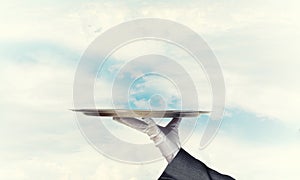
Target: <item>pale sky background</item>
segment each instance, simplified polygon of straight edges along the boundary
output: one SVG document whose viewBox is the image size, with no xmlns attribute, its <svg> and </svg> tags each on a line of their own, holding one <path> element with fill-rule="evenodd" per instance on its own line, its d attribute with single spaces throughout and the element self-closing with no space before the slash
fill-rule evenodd
<svg viewBox="0 0 300 180">
<path fill-rule="evenodd" d="M 73 107 L 72 89 L 75 71 L 81 56 L 92 40 L 106 30 L 117 24 L 137 18 L 152 17 L 168 19 L 186 25 L 201 35 L 215 53 L 223 70 L 226 89 L 226 110 L 220 130 L 210 145 L 203 150 L 199 150 L 199 142 L 206 123 L 205 119 L 199 123 L 193 135 L 183 147 L 195 157 L 201 160 L 210 167 L 239 179 L 299 179 L 300 145 L 300 121 L 298 115 L 300 100 L 300 71 L 300 45 L 300 4 L 297 0 L 291 1 L 276 0 L 270 1 L 190 1 L 186 2 L 176 1 L 162 1 L 144 2 L 136 0 L 128 1 L 49 1 L 26 0 L 22 1 L 1 1 L 0 14 L 0 79 L 2 83 L 0 90 L 0 142 L 0 179 L 140 179 L 157 179 L 168 164 L 163 160 L 151 164 L 137 165 L 122 163 L 109 159 L 95 151 L 82 136 L 77 126 L 75 116 L 69 109 Z M 110 83 L 113 73 L 118 66 L 134 57 L 152 52 L 185 59 L 182 66 L 187 68 L 197 83 L 202 108 L 210 107 L 210 97 L 209 84 L 206 83 L 203 72 L 193 70 L 192 60 L 179 50 L 166 44 L 155 42 L 140 42 L 121 49 L 113 55 L 107 67 L 106 78 L 102 81 L 97 81 L 95 87 L 97 102 L 105 106 L 109 101 Z M 142 136 L 130 129 L 119 125 L 107 123 L 107 127 L 117 136 L 126 139 L 130 142 L 139 143 L 148 140 L 146 136 Z M 168 83 L 160 82 L 161 86 L 155 87 L 155 79 L 149 86 L 163 90 L 169 87 Z M 141 99 L 133 99 L 132 106 L 143 107 L 146 103 Z M 129 134 L 127 139 L 123 134 Z M 175 90 L 169 94 L 176 94 Z"/>
</svg>

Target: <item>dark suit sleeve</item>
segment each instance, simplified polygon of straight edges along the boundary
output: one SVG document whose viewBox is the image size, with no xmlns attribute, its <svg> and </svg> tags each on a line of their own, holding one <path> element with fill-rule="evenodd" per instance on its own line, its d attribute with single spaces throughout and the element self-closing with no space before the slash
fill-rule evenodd
<svg viewBox="0 0 300 180">
<path fill-rule="evenodd" d="M 233 180 L 233 178 L 229 176 L 221 174 L 214 170 L 209 168 L 205 164 L 198 160 L 193 157 L 183 149 L 180 149 L 180 150 L 172 161 L 168 165 L 161 176 L 160 175 L 159 180 Z"/>
</svg>

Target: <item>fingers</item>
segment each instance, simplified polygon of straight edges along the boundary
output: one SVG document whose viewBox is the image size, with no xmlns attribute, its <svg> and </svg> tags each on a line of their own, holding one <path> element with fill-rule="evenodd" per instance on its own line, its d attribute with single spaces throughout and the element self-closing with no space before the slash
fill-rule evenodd
<svg viewBox="0 0 300 180">
<path fill-rule="evenodd" d="M 113 117 L 113 121 L 114 120 L 127 126 L 140 131 L 144 132 L 148 125 L 144 122 L 138 119 L 134 118 L 118 117 Z"/>
<path fill-rule="evenodd" d="M 144 122 L 148 124 L 149 125 L 156 125 L 155 121 L 151 118 L 142 118 Z"/>
<path fill-rule="evenodd" d="M 161 135 L 161 131 L 160 129 L 153 119 L 151 118 L 142 118 L 145 123 L 147 123 L 147 127 L 145 131 L 150 138 L 150 139 L 154 140 L 153 139 L 157 138 L 160 133 Z"/>
<path fill-rule="evenodd" d="M 175 118 L 174 118 L 170 121 L 166 127 L 166 128 L 177 129 L 178 129 L 178 127 L 182 119 L 183 118 L 177 117 Z"/>
</svg>

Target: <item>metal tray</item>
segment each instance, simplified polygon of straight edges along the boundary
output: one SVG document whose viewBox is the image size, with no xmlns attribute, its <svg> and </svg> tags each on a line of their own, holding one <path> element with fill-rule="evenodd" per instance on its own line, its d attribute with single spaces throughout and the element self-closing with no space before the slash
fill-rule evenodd
<svg viewBox="0 0 300 180">
<path fill-rule="evenodd" d="M 209 112 L 211 111 L 204 111 L 174 110 L 140 110 L 120 109 L 72 109 L 72 111 L 79 112 L 81 112 L 86 115 L 91 116 L 98 116 L 119 117 L 137 117 L 144 118 L 148 117 L 155 118 L 164 118 L 185 117 L 197 117 L 201 114 L 211 113 Z"/>
</svg>

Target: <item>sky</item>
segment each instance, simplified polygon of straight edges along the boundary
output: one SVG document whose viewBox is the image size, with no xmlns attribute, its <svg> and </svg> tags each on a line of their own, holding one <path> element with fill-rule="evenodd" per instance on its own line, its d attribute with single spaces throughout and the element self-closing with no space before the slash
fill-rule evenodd
<svg viewBox="0 0 300 180">
<path fill-rule="evenodd" d="M 2 83 L 0 90 L 0 141 L 0 179 L 152 179 L 157 179 L 168 163 L 163 160 L 145 164 L 130 164 L 113 160 L 96 151 L 82 135 L 77 124 L 75 114 L 68 110 L 73 107 L 73 85 L 75 73 L 81 57 L 88 46 L 94 39 L 110 28 L 123 22 L 146 17 L 167 19 L 183 24 L 196 32 L 205 40 L 216 56 L 222 68 L 226 91 L 226 105 L 221 127 L 212 142 L 204 149 L 199 148 L 200 139 L 209 119 L 206 115 L 201 117 L 190 138 L 183 144 L 183 148 L 210 167 L 238 179 L 299 179 L 300 145 L 300 122 L 297 115 L 300 101 L 299 62 L 300 22 L 299 2 L 278 0 L 272 1 L 186 1 L 158 1 L 148 2 L 136 0 L 128 1 L 46 1 L 26 0 L 22 1 L 1 1 L 0 20 L 0 79 Z M 180 49 L 167 43 L 149 40 L 129 44 L 116 51 L 108 60 L 95 83 L 95 102 L 98 107 L 111 107 L 111 89 L 119 68 L 135 57 L 151 53 L 155 53 L 171 57 L 186 70 L 195 82 L 201 109 L 210 109 L 212 96 L 209 82 L 206 78 L 205 72 L 196 67 L 192 58 Z M 144 108 L 149 106 L 147 99 L 154 93 L 162 94 L 168 104 L 161 104 L 161 98 L 157 96 L 151 105 L 159 108 L 163 105 L 169 108 L 177 108 L 181 101 L 178 93 L 171 82 L 163 78 L 149 75 L 136 81 L 130 92 L 130 103 L 125 105 L 121 95 L 118 106 L 123 107 Z M 118 138 L 133 143 L 151 143 L 147 137 L 133 130 L 110 121 L 104 121 L 105 126 Z M 119 76 L 129 81 L 145 72 L 143 66 L 128 68 L 127 76 Z M 162 69 L 169 73 L 174 73 L 171 69 Z M 176 72 L 173 77 L 181 78 Z"/>
</svg>

